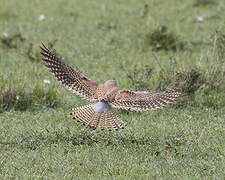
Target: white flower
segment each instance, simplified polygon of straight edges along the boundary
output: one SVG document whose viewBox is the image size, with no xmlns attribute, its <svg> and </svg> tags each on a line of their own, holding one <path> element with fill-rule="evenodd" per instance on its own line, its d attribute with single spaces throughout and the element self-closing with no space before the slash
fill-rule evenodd
<svg viewBox="0 0 225 180">
<path fill-rule="evenodd" d="M 39 17 L 39 20 L 42 21 L 46 18 L 45 17 L 42 13 Z"/>
<path fill-rule="evenodd" d="M 9 36 L 7 32 L 3 32 L 4 37 L 8 37 Z"/>
<path fill-rule="evenodd" d="M 202 22 L 206 19 L 202 16 L 197 16 L 196 19 L 197 22 Z"/>
<path fill-rule="evenodd" d="M 46 84 L 50 84 L 50 80 L 45 79 L 44 82 Z"/>
</svg>

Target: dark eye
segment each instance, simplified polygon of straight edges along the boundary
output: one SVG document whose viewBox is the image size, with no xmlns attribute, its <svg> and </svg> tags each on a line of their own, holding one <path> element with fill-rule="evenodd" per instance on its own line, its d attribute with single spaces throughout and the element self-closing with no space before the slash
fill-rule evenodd
<svg viewBox="0 0 225 180">
<path fill-rule="evenodd" d="M 86 77 L 82 77 L 83 80 L 87 80 L 87 78 Z"/>
</svg>

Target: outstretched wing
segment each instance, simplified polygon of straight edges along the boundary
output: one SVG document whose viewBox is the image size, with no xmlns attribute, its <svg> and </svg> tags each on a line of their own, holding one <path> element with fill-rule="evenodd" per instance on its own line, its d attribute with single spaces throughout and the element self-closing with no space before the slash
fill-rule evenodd
<svg viewBox="0 0 225 180">
<path fill-rule="evenodd" d="M 68 65 L 63 62 L 63 61 L 47 48 L 46 48 L 43 43 L 41 49 L 41 54 L 43 55 L 43 59 L 42 59 L 45 63 L 46 66 L 49 70 L 55 76 L 57 80 L 61 82 L 63 85 L 74 93 L 90 101 L 95 101 L 97 100 L 95 96 L 96 91 L 98 84 L 84 76 L 79 70 L 80 69 L 74 69 Z"/>
<path fill-rule="evenodd" d="M 113 107 L 127 110 L 136 111 L 141 111 L 152 110 L 165 107 L 168 104 L 173 103 L 175 102 L 177 98 L 181 96 L 181 93 L 177 92 L 171 93 L 154 93 L 143 91 L 137 91 L 137 92 L 126 90 L 120 90 L 115 97 L 114 101 L 113 101 L 110 103 Z"/>
</svg>

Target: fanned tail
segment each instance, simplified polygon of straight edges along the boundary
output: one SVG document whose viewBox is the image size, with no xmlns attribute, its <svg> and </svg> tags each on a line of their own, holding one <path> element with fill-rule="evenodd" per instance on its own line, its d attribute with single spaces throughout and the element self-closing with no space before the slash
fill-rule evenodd
<svg viewBox="0 0 225 180">
<path fill-rule="evenodd" d="M 99 127 L 102 130 L 106 129 L 110 131 L 113 130 L 124 129 L 125 126 L 123 121 L 119 119 L 119 117 L 111 110 L 106 111 L 108 112 L 95 112 L 97 111 L 93 108 L 93 104 L 88 104 L 90 105 L 87 105 L 79 107 L 72 109 L 74 111 L 70 113 L 73 117 L 73 119 L 77 119 L 78 122 L 82 122 L 84 125 L 93 129 L 95 129 Z"/>
</svg>

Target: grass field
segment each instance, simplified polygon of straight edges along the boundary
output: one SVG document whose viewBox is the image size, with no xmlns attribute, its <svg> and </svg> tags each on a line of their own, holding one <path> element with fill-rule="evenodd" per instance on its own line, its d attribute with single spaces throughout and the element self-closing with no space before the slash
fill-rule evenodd
<svg viewBox="0 0 225 180">
<path fill-rule="evenodd" d="M 51 0 L 47 1 L 35 0 L 31 1 L 25 0 L 16 1 L 2 0 L 0 7 L 0 179 L 142 179 L 224 179 L 225 164 L 225 0 L 170 0 L 108 1 L 104 0 L 96 1 L 87 1 L 77 0 L 73 1 Z M 42 42 L 52 48 L 69 64 L 80 69 L 86 75 L 99 83 L 109 79 L 115 79 L 120 88 L 127 88 L 133 90 L 149 90 L 155 92 L 161 92 L 175 90 L 182 91 L 183 95 L 176 105 L 170 105 L 167 109 L 140 113 L 117 111 L 120 115 L 121 119 L 127 123 L 127 128 L 118 132 L 83 130 L 83 126 L 72 119 L 69 115 L 71 108 L 86 104 L 86 102 L 62 87 L 47 70 L 41 61 L 40 46 Z M 45 83 L 47 79 L 51 83 Z"/>
</svg>

